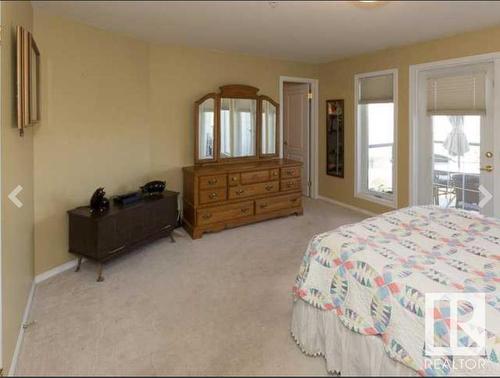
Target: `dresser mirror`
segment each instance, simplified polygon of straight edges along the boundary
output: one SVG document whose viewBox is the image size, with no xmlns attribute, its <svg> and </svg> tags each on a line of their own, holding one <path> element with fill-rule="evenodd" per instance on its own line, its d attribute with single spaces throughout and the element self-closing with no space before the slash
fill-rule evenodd
<svg viewBox="0 0 500 378">
<path fill-rule="evenodd" d="M 195 111 L 195 131 L 196 151 L 195 156 L 196 162 L 204 162 L 215 161 L 216 139 L 217 141 L 216 132 L 216 112 L 217 96 L 214 94 L 209 94 L 196 102 Z"/>
<path fill-rule="evenodd" d="M 274 158 L 279 158 L 279 139 L 278 124 L 279 105 L 269 97 L 258 95 L 259 88 L 243 85 L 227 85 L 220 88 L 220 92 L 208 94 L 195 103 L 195 164 L 223 163 Z"/>
<path fill-rule="evenodd" d="M 278 122 L 278 105 L 271 99 L 261 95 L 261 131 L 260 135 L 261 143 L 261 150 L 260 154 L 266 156 L 277 156 L 278 146 L 278 132 L 277 128 Z"/>
<path fill-rule="evenodd" d="M 244 157 L 251 157 L 256 155 L 256 139 L 257 127 L 256 123 L 257 105 L 257 100 L 253 99 L 229 98 L 221 98 L 220 119 L 220 159 Z"/>
</svg>

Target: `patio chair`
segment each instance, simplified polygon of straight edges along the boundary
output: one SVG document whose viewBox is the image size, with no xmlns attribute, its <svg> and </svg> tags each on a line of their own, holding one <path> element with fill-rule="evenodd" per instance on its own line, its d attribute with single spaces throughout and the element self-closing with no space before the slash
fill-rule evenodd
<svg viewBox="0 0 500 378">
<path fill-rule="evenodd" d="M 477 174 L 460 173 L 456 173 L 452 175 L 451 182 L 455 192 L 456 198 L 456 208 L 462 208 L 466 210 L 472 210 L 479 211 L 479 192 L 480 176 Z"/>
</svg>

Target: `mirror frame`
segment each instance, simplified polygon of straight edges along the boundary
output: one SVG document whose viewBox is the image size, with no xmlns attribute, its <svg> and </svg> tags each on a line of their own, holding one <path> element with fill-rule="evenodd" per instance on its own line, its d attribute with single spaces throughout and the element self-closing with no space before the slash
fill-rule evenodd
<svg viewBox="0 0 500 378">
<path fill-rule="evenodd" d="M 41 119 L 40 108 L 40 52 L 36 43 L 31 33 L 28 33 L 28 48 L 27 65 L 24 70 L 27 74 L 28 91 L 27 89 L 28 101 L 27 99 L 28 108 L 26 109 L 27 113 L 25 117 L 30 125 L 38 123 Z M 32 112 L 32 102 L 34 102 L 36 107 L 35 113 Z M 36 73 L 36 77 L 33 77 L 32 72 L 33 67 Z"/>
<path fill-rule="evenodd" d="M 258 125 L 259 125 L 258 146 L 259 157 L 262 159 L 270 159 L 279 157 L 280 153 L 279 149 L 280 145 L 280 109 L 279 104 L 269 97 L 264 95 L 259 96 L 258 107 L 259 120 Z M 263 101 L 267 101 L 274 105 L 276 109 L 276 124 L 275 129 L 276 127 L 275 146 L 275 153 L 271 154 L 266 154 L 262 153 L 262 141 L 261 137 L 262 131 L 262 119 L 261 115 L 263 106 Z"/>
<path fill-rule="evenodd" d="M 40 122 L 41 117 L 40 102 L 40 52 L 32 34 L 21 26 L 16 26 L 16 92 L 17 102 L 16 106 L 17 116 L 17 127 L 19 130 L 20 136 L 24 136 L 24 128 L 35 125 Z M 37 105 L 35 114 L 31 113 L 33 102 Z M 36 73 L 36 78 L 33 77 L 33 67 Z M 32 51 L 34 55 L 34 59 L 32 59 Z"/>
<path fill-rule="evenodd" d="M 195 139 L 194 150 L 195 164 L 202 164 L 218 162 L 219 154 L 218 141 L 219 143 L 218 132 L 219 116 L 220 102 L 218 94 L 214 93 L 210 93 L 195 102 L 194 111 L 194 118 L 195 130 L 194 141 Z M 213 147 L 213 157 L 209 159 L 200 159 L 199 154 L 199 106 L 208 99 L 214 99 L 214 124 Z"/>
<path fill-rule="evenodd" d="M 195 102 L 194 111 L 194 159 L 195 165 L 201 165 L 220 164 L 274 159 L 278 159 L 280 155 L 279 147 L 280 147 L 280 129 L 279 117 L 280 115 L 279 104 L 269 97 L 264 95 L 258 95 L 259 89 L 248 85 L 231 84 L 219 87 L 220 93 L 209 93 Z M 256 152 L 252 156 L 220 158 L 220 118 L 221 98 L 246 99 L 252 99 L 256 100 L 256 139 L 255 144 Z M 199 107 L 205 100 L 213 97 L 215 104 L 214 147 L 214 155 L 212 159 L 199 159 Z M 276 153 L 272 154 L 261 154 L 261 133 L 262 125 L 261 112 L 263 99 L 270 102 L 276 107 Z"/>
</svg>

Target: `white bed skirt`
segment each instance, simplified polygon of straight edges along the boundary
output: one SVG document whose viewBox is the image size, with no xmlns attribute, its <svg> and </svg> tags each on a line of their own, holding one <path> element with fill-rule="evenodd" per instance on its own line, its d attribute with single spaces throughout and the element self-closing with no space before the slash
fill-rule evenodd
<svg viewBox="0 0 500 378">
<path fill-rule="evenodd" d="M 327 371 L 331 373 L 339 373 L 343 376 L 359 375 L 384 376 L 417 376 L 417 372 L 389 358 L 385 351 L 382 340 L 377 336 L 369 336 L 358 334 L 346 328 L 333 312 L 317 309 L 299 298 L 293 305 L 291 328 L 291 333 L 298 345 L 305 354 L 311 356 L 323 356 L 326 360 Z"/>
</svg>

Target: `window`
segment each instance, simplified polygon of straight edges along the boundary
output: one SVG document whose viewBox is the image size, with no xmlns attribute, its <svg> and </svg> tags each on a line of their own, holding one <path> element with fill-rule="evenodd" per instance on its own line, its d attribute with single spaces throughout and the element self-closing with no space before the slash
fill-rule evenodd
<svg viewBox="0 0 500 378">
<path fill-rule="evenodd" d="M 468 210 L 479 211 L 480 158 L 481 120 L 480 115 L 468 115 L 462 116 L 452 115 L 448 116 L 442 115 L 433 115 L 431 119 L 433 139 L 433 177 L 432 181 L 433 199 L 434 204 L 443 207 L 454 207 Z"/>
<path fill-rule="evenodd" d="M 221 148 L 220 146 L 221 155 L 226 156 L 231 156 L 231 138 L 229 125 L 230 125 L 229 119 L 230 115 L 230 111 L 222 108 L 220 116 L 222 118 L 220 119 L 221 125 Z"/>
<path fill-rule="evenodd" d="M 245 112 L 243 111 L 239 113 L 239 122 L 241 126 L 242 124 L 242 129 L 240 135 L 240 141 L 239 141 L 241 153 L 242 156 L 248 156 L 256 154 L 253 149 L 254 145 L 253 141 L 252 116 L 251 112 Z"/>
<path fill-rule="evenodd" d="M 396 117 L 397 111 L 397 70 L 390 70 L 381 72 L 355 75 L 356 127 L 356 196 L 391 207 L 396 207 L 396 127 L 397 121 Z"/>
<path fill-rule="evenodd" d="M 200 151 L 199 156 L 204 157 L 213 157 L 213 146 L 214 124 L 214 112 L 208 110 L 202 112 L 202 115 L 200 135 L 201 140 L 200 143 Z"/>
</svg>

